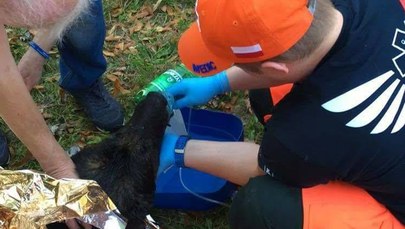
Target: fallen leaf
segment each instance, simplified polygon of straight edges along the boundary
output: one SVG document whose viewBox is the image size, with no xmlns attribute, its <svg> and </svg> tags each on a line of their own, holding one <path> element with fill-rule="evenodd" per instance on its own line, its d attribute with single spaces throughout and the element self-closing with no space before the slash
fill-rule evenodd
<svg viewBox="0 0 405 229">
<path fill-rule="evenodd" d="M 87 130 L 83 131 L 81 131 L 80 134 L 81 136 L 86 137 L 92 134 L 92 132 Z"/>
<path fill-rule="evenodd" d="M 132 34 L 135 32 L 139 32 L 141 29 L 142 31 L 142 29 L 144 25 L 141 21 L 137 20 L 136 20 L 134 24 L 134 26 L 132 26 L 129 30 L 131 35 Z"/>
<path fill-rule="evenodd" d="M 128 50 L 130 51 L 126 52 L 132 54 L 137 54 L 138 52 L 138 51 L 135 46 L 130 46 L 132 47 L 128 47 Z"/>
<path fill-rule="evenodd" d="M 152 26 L 150 21 L 148 21 L 144 27 L 147 32 L 150 32 L 150 29 L 151 31 L 153 27 Z"/>
<path fill-rule="evenodd" d="M 124 66 L 125 67 L 119 67 L 114 70 L 118 71 L 124 71 L 128 68 Z"/>
<path fill-rule="evenodd" d="M 112 74 L 109 74 L 105 77 L 112 82 L 114 82 L 118 80 L 118 77 L 117 76 Z"/>
<path fill-rule="evenodd" d="M 65 91 L 61 88 L 59 90 L 60 101 L 62 104 L 66 103 L 67 99 L 67 95 Z"/>
<path fill-rule="evenodd" d="M 124 74 L 124 73 L 120 71 L 116 71 L 112 73 L 113 75 L 118 76 L 123 76 Z"/>
<path fill-rule="evenodd" d="M 109 35 L 113 34 L 116 28 L 116 24 L 115 26 L 114 24 L 110 30 L 108 30 L 107 35 Z"/>
<path fill-rule="evenodd" d="M 123 9 L 119 7 L 112 9 L 111 12 L 111 16 L 115 18 L 116 17 L 117 17 L 122 13 Z"/>
<path fill-rule="evenodd" d="M 52 50 L 48 52 L 48 54 L 53 55 L 58 53 L 58 51 L 53 49 Z"/>
<path fill-rule="evenodd" d="M 123 38 L 122 36 L 118 36 L 113 34 L 111 34 L 104 39 L 109 42 L 113 41 L 117 41 L 122 39 Z"/>
<path fill-rule="evenodd" d="M 80 147 L 82 150 L 86 145 L 87 144 L 82 141 L 79 141 L 75 143 L 77 144 L 76 145 Z"/>
<path fill-rule="evenodd" d="M 116 49 L 123 51 L 124 49 L 124 42 L 121 42 L 117 44 L 113 47 Z"/>
<path fill-rule="evenodd" d="M 115 57 L 115 54 L 114 53 L 109 51 L 103 50 L 103 54 L 108 57 Z"/>
<path fill-rule="evenodd" d="M 54 76 L 50 77 L 46 77 L 45 80 L 45 81 L 50 82 L 54 82 L 58 81 L 58 76 Z"/>
<path fill-rule="evenodd" d="M 42 85 L 35 85 L 33 88 L 40 91 L 44 90 L 46 88 Z"/>
<path fill-rule="evenodd" d="M 153 14 L 153 8 L 150 6 L 144 6 L 132 17 L 135 19 L 145 18 L 146 17 Z"/>
<path fill-rule="evenodd" d="M 167 6 L 166 11 L 169 16 L 174 16 L 175 14 L 175 12 L 173 8 L 172 7 L 168 7 Z"/>
<path fill-rule="evenodd" d="M 160 32 L 167 31 L 167 28 L 161 27 L 162 26 L 158 26 L 155 28 L 156 32 Z"/>
<path fill-rule="evenodd" d="M 44 119 L 48 119 L 53 117 L 52 114 L 50 114 L 46 112 L 42 113 Z"/>
<path fill-rule="evenodd" d="M 135 43 L 133 41 L 126 43 L 124 46 L 124 50 L 125 50 L 134 45 Z"/>
<path fill-rule="evenodd" d="M 119 80 L 118 79 L 114 81 L 114 88 L 113 95 L 115 96 L 119 94 L 120 93 L 125 95 L 126 94 L 130 93 L 130 91 L 122 87 Z"/>
</svg>

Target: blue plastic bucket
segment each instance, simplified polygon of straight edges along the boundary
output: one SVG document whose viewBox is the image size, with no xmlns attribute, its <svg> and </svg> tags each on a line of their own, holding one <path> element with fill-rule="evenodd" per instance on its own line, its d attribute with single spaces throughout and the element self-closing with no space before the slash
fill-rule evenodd
<svg viewBox="0 0 405 229">
<path fill-rule="evenodd" d="M 174 166 L 165 173 L 160 175 L 157 179 L 157 185 L 154 200 L 154 206 L 158 208 L 178 209 L 189 210 L 207 210 L 217 206 L 216 201 L 221 202 L 226 202 L 234 193 L 236 189 L 235 185 L 223 179 L 192 169 L 184 168 L 180 169 Z M 234 115 L 222 112 L 198 109 L 185 108 L 181 110 L 187 130 L 192 139 L 222 141 L 243 141 L 243 125 L 241 120 Z"/>
</svg>

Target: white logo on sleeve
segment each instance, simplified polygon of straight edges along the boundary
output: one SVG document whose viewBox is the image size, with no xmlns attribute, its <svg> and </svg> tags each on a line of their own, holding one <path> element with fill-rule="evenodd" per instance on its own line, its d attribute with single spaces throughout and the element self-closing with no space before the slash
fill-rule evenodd
<svg viewBox="0 0 405 229">
<path fill-rule="evenodd" d="M 274 173 L 266 166 L 264 166 L 264 172 L 272 177 L 274 177 Z"/>
<path fill-rule="evenodd" d="M 390 78 L 395 77 L 395 79 L 380 95 L 355 117 L 346 124 L 347 127 L 358 128 L 363 127 L 368 125 L 378 117 L 381 117 L 370 133 L 373 134 L 378 134 L 388 130 L 392 133 L 395 133 L 402 129 L 405 124 L 405 101 L 404 97 L 405 91 L 405 86 L 403 82 L 395 76 L 394 70 L 390 70 L 385 73 L 378 76 L 367 82 L 336 97 L 322 105 L 323 108 L 331 112 L 335 112 L 336 113 L 348 111 L 360 105 L 378 90 Z M 393 41 L 392 46 L 402 52 L 400 54 L 392 59 L 393 62 L 399 75 L 403 78 L 405 77 L 405 32 L 401 30 L 397 29 Z M 388 109 L 385 111 L 384 109 L 388 104 Z M 383 111 L 386 113 L 382 114 Z"/>
</svg>

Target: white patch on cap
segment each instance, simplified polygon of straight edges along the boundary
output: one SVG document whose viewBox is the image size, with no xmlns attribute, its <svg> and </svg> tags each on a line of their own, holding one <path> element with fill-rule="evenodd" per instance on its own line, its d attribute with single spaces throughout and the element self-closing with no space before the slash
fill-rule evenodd
<svg viewBox="0 0 405 229">
<path fill-rule="evenodd" d="M 236 57 L 241 58 L 254 58 L 258 57 L 263 56 L 263 51 L 259 43 L 254 45 L 250 46 L 235 46 L 231 47 L 233 53 Z"/>
<path fill-rule="evenodd" d="M 234 54 L 248 54 L 252 53 L 261 52 L 262 50 L 260 44 L 254 44 L 256 45 L 248 46 L 235 46 L 231 47 L 232 50 Z"/>
</svg>

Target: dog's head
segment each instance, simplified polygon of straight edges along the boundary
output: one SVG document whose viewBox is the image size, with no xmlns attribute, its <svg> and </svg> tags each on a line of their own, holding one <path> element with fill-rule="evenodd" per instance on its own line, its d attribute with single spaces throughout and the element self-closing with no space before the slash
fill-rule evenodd
<svg viewBox="0 0 405 229">
<path fill-rule="evenodd" d="M 163 134 L 166 127 L 172 114 L 172 108 L 171 106 L 173 98 L 164 93 L 150 92 L 136 107 L 134 112 L 126 127 L 137 131 L 141 130 L 145 130 L 143 134 L 151 134 L 155 135 L 159 133 Z M 129 131 L 124 128 L 123 131 Z"/>
</svg>

